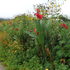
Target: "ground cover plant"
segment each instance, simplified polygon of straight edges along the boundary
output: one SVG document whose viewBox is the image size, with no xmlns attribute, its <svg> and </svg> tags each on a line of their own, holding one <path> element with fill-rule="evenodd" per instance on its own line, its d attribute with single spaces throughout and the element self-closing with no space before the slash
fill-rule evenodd
<svg viewBox="0 0 70 70">
<path fill-rule="evenodd" d="M 60 15 L 57 17 L 52 16 L 54 15 L 53 13 L 51 18 L 48 17 L 49 15 L 48 10 L 46 10 L 45 6 L 41 5 L 38 5 L 35 10 L 36 10 L 36 14 L 35 12 L 34 16 L 24 14 L 21 16 L 19 16 L 15 17 L 15 19 L 0 21 L 0 61 L 6 68 L 6 70 L 70 70 L 70 23 L 69 25 L 70 21 L 69 20 L 65 20 L 63 19 L 67 19 Z M 55 15 L 56 14 L 56 15 L 59 13 L 56 13 L 58 11 L 56 9 Z M 55 8 L 55 4 L 53 2 L 51 5 L 54 5 Z M 47 18 L 46 16 L 47 15 Z"/>
</svg>

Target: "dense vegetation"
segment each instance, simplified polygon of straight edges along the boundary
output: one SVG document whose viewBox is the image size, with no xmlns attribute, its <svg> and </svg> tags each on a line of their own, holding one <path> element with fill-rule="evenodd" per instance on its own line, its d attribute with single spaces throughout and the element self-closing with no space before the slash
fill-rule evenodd
<svg viewBox="0 0 70 70">
<path fill-rule="evenodd" d="M 40 24 L 38 24 L 42 21 L 38 19 L 37 19 L 34 17 L 26 15 L 21 15 L 23 16 L 18 16 L 14 19 L 10 20 L 5 20 L 0 22 L 0 62 L 2 62 L 2 63 L 7 69 L 8 70 L 46 70 L 44 69 L 49 70 L 70 70 L 70 51 L 69 53 L 70 49 L 70 21 L 67 21 L 63 22 L 60 20 L 55 21 L 54 19 L 42 19 L 43 24 L 42 24 L 44 29 L 43 34 L 44 35 L 40 36 L 42 31 L 36 31 L 36 29 L 37 25 L 40 30 L 41 30 L 40 28 Z M 63 23 L 67 25 L 68 27 L 69 28 L 65 28 L 60 25 L 63 24 Z M 43 51 L 44 49 L 44 53 Z"/>
<path fill-rule="evenodd" d="M 36 13 L 34 15 L 36 16 L 28 15 L 24 14 L 20 16 L 16 16 L 15 19 L 1 20 L 0 21 L 0 60 L 1 64 L 3 64 L 6 68 L 6 70 L 70 70 L 70 20 L 67 20 L 69 19 L 62 17 L 64 16 L 52 17 L 48 18 L 48 17 L 48 14 L 46 14 L 46 11 L 47 13 L 49 12 L 44 9 L 46 8 L 45 7 L 40 5 L 40 7 L 39 5 L 37 10 L 36 8 Z M 43 8 L 44 8 L 43 12 L 41 12 Z M 46 18 L 45 14 L 46 16 L 47 15 L 47 16 Z M 56 14 L 58 14 L 57 12 Z"/>
</svg>

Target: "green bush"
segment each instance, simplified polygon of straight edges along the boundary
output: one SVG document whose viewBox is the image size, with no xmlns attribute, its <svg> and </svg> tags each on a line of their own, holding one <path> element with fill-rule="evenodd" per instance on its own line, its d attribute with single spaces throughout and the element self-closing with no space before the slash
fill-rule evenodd
<svg viewBox="0 0 70 70">
<path fill-rule="evenodd" d="M 11 20 L 13 21 L 12 25 L 6 24 L 2 24 L 2 26 L 0 26 L 0 32 L 3 34 L 1 35 L 0 33 L 0 35 L 5 38 L 2 39 L 4 40 L 1 40 L 2 38 L 0 40 L 0 63 L 1 61 L 3 65 L 6 66 L 7 70 L 43 70 L 47 69 L 52 70 L 70 70 L 70 51 L 69 53 L 70 49 L 70 26 L 69 21 L 64 22 L 68 27 L 68 29 L 66 29 L 60 25 L 64 23 L 60 20 L 56 21 L 58 20 L 51 18 L 53 19 L 48 19 L 44 18 L 41 20 L 35 18 L 32 20 L 28 18 L 30 17 L 26 16 L 24 16 L 14 19 L 15 20 Z M 35 27 L 38 30 L 34 31 Z M 6 21 L 2 23 L 6 23 L 9 21 Z M 3 33 L 1 32 L 4 32 L 5 30 L 5 33 Z M 2 35 L 4 34 L 6 35 L 4 36 Z M 23 18 L 23 17 L 24 17 L 24 21 Z M 37 32 L 39 33 L 36 33 Z"/>
</svg>

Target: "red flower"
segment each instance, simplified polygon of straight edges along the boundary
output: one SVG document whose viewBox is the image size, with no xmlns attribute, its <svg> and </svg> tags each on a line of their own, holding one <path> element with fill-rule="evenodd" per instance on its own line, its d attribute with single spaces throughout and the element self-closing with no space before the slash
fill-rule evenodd
<svg viewBox="0 0 70 70">
<path fill-rule="evenodd" d="M 41 12 L 40 11 L 40 9 L 36 9 L 37 13 Z"/>
<path fill-rule="evenodd" d="M 43 17 L 43 15 L 36 13 L 34 14 L 38 17 L 36 18 L 42 19 Z"/>
<path fill-rule="evenodd" d="M 68 26 L 65 24 L 61 24 L 60 26 L 66 28 L 64 29 L 68 29 Z"/>
</svg>

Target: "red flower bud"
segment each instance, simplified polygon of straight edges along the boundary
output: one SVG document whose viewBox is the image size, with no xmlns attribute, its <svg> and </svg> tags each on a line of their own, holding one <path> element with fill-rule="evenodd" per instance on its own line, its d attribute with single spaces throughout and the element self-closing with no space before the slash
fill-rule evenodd
<svg viewBox="0 0 70 70">
<path fill-rule="evenodd" d="M 35 27 L 34 30 L 35 33 L 37 31 Z"/>
<path fill-rule="evenodd" d="M 28 31 L 31 32 L 32 32 L 32 30 Z"/>
<path fill-rule="evenodd" d="M 37 32 L 36 31 L 36 35 L 39 35 L 41 33 Z"/>
</svg>

